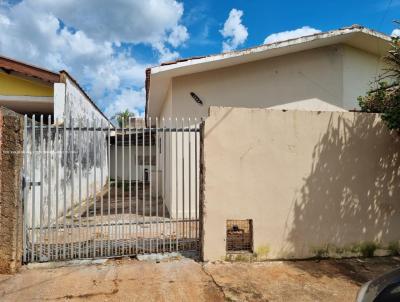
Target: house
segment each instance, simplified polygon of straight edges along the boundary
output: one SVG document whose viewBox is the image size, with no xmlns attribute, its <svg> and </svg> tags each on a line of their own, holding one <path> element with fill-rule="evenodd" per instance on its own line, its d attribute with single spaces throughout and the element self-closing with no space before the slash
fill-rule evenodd
<svg viewBox="0 0 400 302">
<path fill-rule="evenodd" d="M 386 35 L 358 25 L 349 27 L 241 50 L 214 55 L 178 60 L 147 69 L 146 82 L 146 117 L 207 117 L 209 106 L 225 106 L 255 108 L 268 108 L 325 111 L 344 111 L 358 109 L 357 97 L 365 94 L 370 84 L 382 69 L 383 65 L 381 58 L 390 47 L 390 37 Z"/>
<path fill-rule="evenodd" d="M 184 59 L 166 63 L 146 70 L 146 118 L 152 118 L 153 123 L 156 118 L 171 128 L 175 127 L 177 117 L 181 128 L 180 118 L 191 118 L 183 127 L 193 127 L 200 119 L 208 116 L 210 106 L 257 108 L 271 108 L 283 110 L 328 111 L 340 112 L 359 109 L 357 97 L 366 93 L 371 83 L 383 68 L 382 56 L 389 50 L 391 38 L 385 34 L 357 25 L 349 27 L 241 50 L 214 55 Z M 166 205 L 172 213 L 178 212 L 174 205 L 181 205 L 186 200 L 195 199 L 198 192 L 193 189 L 197 185 L 184 178 L 189 172 L 188 162 L 196 163 L 199 148 L 175 150 L 185 139 L 194 141 L 194 134 L 186 136 L 179 132 L 160 138 L 166 147 L 159 155 L 159 161 L 165 169 L 167 189 L 165 195 Z M 176 179 L 181 181 L 180 185 L 186 188 L 184 198 L 180 188 L 175 188 Z M 192 174 L 192 179 L 198 179 L 199 175 Z M 191 188 L 190 197 L 187 188 Z"/>
<path fill-rule="evenodd" d="M 109 123 L 107 118 L 96 105 L 73 77 L 66 71 L 55 72 L 30 64 L 0 55 L 0 105 L 12 110 L 18 113 L 38 116 L 42 114 L 45 115 L 51 115 L 53 120 L 57 118 L 62 121 L 65 116 L 72 118 L 79 119 L 84 123 L 94 119 L 105 124 Z"/>
<path fill-rule="evenodd" d="M 66 195 L 71 196 L 71 206 L 79 199 L 78 191 L 73 189 L 73 184 L 78 182 L 80 175 L 78 170 L 84 165 L 85 170 L 81 173 L 89 179 L 81 188 L 93 191 L 97 183 L 100 188 L 106 184 L 108 174 L 101 175 L 97 172 L 102 164 L 93 155 L 97 152 L 97 158 L 103 157 L 106 166 L 108 159 L 107 147 L 108 139 L 104 133 L 98 134 L 96 138 L 91 130 L 76 132 L 79 126 L 91 129 L 101 127 L 113 127 L 110 121 L 96 105 L 75 79 L 66 71 L 55 72 L 30 64 L 6 57 L 0 55 L 0 106 L 20 114 L 26 115 L 24 148 L 30 152 L 25 155 L 24 162 L 25 166 L 23 176 L 27 184 L 24 199 L 29 200 L 33 198 L 47 203 L 51 196 L 57 196 L 60 200 Z M 55 148 L 55 144 L 58 152 L 48 152 L 50 164 L 45 170 L 43 164 L 44 150 Z M 57 170 L 60 176 L 59 181 L 63 183 L 63 190 L 56 191 L 54 179 Z M 60 214 L 61 208 L 58 213 L 54 212 L 54 200 L 49 201 L 48 208 L 52 208 L 54 218 Z M 77 156 L 71 157 L 72 151 L 81 156 L 81 161 Z M 33 204 L 28 204 L 27 209 L 32 210 Z M 36 214 L 39 215 L 38 205 L 35 205 Z M 32 133 L 37 134 L 34 140 Z M 35 221 L 39 221 L 38 215 Z M 48 128 L 47 124 L 52 124 Z"/>
</svg>

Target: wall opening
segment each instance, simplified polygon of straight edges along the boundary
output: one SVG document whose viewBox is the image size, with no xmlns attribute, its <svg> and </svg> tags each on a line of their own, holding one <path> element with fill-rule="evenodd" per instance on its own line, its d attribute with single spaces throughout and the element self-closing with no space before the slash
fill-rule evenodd
<svg viewBox="0 0 400 302">
<path fill-rule="evenodd" d="M 243 252 L 253 252 L 253 226 L 252 219 L 247 219 L 245 220 L 227 220 L 226 225 L 226 250 L 228 253 Z"/>
</svg>

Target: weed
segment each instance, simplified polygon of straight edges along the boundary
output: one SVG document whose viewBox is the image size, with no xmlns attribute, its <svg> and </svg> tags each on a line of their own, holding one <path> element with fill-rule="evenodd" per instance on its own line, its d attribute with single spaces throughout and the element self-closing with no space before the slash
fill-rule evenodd
<svg viewBox="0 0 400 302">
<path fill-rule="evenodd" d="M 268 255 L 270 251 L 270 250 L 269 246 L 265 245 L 257 247 L 255 254 L 254 252 L 254 257 L 258 259 L 259 260 L 267 260 Z"/>
<path fill-rule="evenodd" d="M 394 256 L 399 255 L 400 247 L 399 242 L 397 241 L 393 241 L 389 243 L 387 249 L 388 247 L 388 251 L 389 250 L 391 255 Z"/>
<path fill-rule="evenodd" d="M 375 250 L 379 247 L 378 246 L 375 242 L 364 242 L 360 244 L 359 249 L 360 252 L 363 257 L 373 257 L 374 255 Z"/>
<path fill-rule="evenodd" d="M 326 258 L 327 258 L 329 253 L 327 245 L 326 247 L 321 247 L 315 248 L 313 249 L 313 253 L 317 259 Z"/>
</svg>

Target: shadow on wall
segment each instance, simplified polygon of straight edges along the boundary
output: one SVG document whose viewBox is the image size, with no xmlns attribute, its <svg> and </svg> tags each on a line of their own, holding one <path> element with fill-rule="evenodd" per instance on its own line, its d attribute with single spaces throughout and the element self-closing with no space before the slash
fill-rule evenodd
<svg viewBox="0 0 400 302">
<path fill-rule="evenodd" d="M 390 133 L 386 127 L 375 114 L 355 114 L 354 119 L 347 119 L 340 115 L 337 119 L 331 115 L 328 128 L 315 147 L 312 155 L 313 161 L 310 175 L 304 179 L 304 183 L 293 205 L 293 226 L 288 234 L 287 239 L 292 246 L 291 251 L 297 255 L 310 253 L 310 248 L 316 257 L 319 249 L 324 248 L 320 242 L 325 242 L 337 247 L 343 248 L 353 246 L 363 241 L 375 241 L 384 245 L 394 240 L 400 239 L 400 160 L 399 156 L 400 148 L 399 136 L 395 133 Z"/>
</svg>

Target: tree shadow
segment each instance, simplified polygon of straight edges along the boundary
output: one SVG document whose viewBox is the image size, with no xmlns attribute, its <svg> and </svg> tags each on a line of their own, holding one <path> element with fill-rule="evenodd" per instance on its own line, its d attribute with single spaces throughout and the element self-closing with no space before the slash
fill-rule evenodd
<svg viewBox="0 0 400 302">
<path fill-rule="evenodd" d="M 297 261 L 289 262 L 291 266 L 293 266 L 316 278 L 327 277 L 333 279 L 339 278 L 348 280 L 354 284 L 359 286 L 368 281 L 386 272 L 400 267 L 400 259 L 397 257 L 394 258 L 390 257 L 378 257 L 380 258 L 356 259 L 355 258 L 349 259 L 329 259 L 314 261 Z"/>
<path fill-rule="evenodd" d="M 293 216 L 292 226 L 286 239 L 291 247 L 286 254 L 312 256 L 312 249 L 324 248 L 328 244 L 340 249 L 366 241 L 374 241 L 379 244 L 387 244 L 392 241 L 400 239 L 400 160 L 399 156 L 400 148 L 400 141 L 397 133 L 391 133 L 375 114 L 355 113 L 352 119 L 348 114 L 335 114 L 331 115 L 327 129 L 313 150 L 310 174 L 304 179 L 304 183 L 294 201 L 292 210 Z"/>
</svg>

